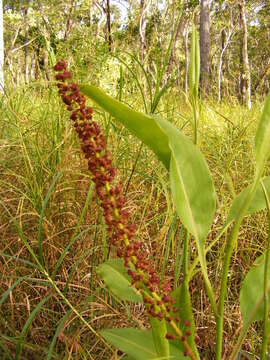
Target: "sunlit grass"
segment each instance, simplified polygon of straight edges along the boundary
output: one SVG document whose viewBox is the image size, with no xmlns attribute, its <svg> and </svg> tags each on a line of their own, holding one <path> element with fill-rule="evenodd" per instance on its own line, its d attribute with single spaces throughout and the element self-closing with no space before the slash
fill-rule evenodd
<svg viewBox="0 0 270 360">
<path fill-rule="evenodd" d="M 1 317 L 0 346 L 0 358 L 13 359 L 20 338 L 22 347 L 21 359 L 42 359 L 49 355 L 54 359 L 117 359 L 114 351 L 110 349 L 76 317 L 63 298 L 51 290 L 50 284 L 29 253 L 19 234 L 14 222 L 18 224 L 35 254 L 39 256 L 39 243 L 42 243 L 44 267 L 64 296 L 95 330 L 114 325 L 120 326 L 129 325 L 146 326 L 141 306 L 128 307 L 108 292 L 96 274 L 96 268 L 106 257 L 115 255 L 107 242 L 104 220 L 93 189 L 89 189 L 91 183 L 86 165 L 66 115 L 53 89 L 36 85 L 12 90 L 2 102 L 0 108 L 0 266 L 0 313 Z M 238 104 L 224 102 L 219 105 L 210 100 L 202 105 L 198 145 L 205 155 L 213 176 L 220 206 L 214 222 L 213 235 L 221 227 L 233 196 L 249 183 L 254 167 L 252 143 L 262 104 L 256 103 L 250 113 Z M 181 261 L 180 224 L 175 218 L 165 171 L 145 145 L 141 151 L 128 188 L 128 207 L 132 210 L 134 223 L 138 225 L 137 236 L 147 244 L 147 250 L 153 254 L 153 261 L 163 276 L 174 279 L 176 284 L 182 280 L 178 268 Z M 230 349 L 230 338 L 241 322 L 238 301 L 240 283 L 253 260 L 262 253 L 265 234 L 265 215 L 261 213 L 246 219 L 240 235 L 230 276 L 230 298 L 232 302 L 227 305 L 225 328 L 226 347 Z M 99 111 L 96 116 L 108 137 L 108 141 L 120 181 L 126 186 L 138 154 L 141 144 L 115 121 Z M 211 359 L 214 352 L 214 329 L 201 275 L 197 275 L 192 281 L 191 291 L 199 338 L 198 345 L 200 349 L 208 349 L 204 356 Z M 175 96 L 168 95 L 163 98 L 157 110 L 159 114 L 173 122 L 187 134 L 191 135 L 192 130 L 186 120 L 192 114 L 183 94 L 175 92 Z M 225 243 L 224 236 L 208 255 L 210 277 L 214 284 L 220 281 L 221 260 Z M 247 352 L 256 353 L 258 344 L 257 329 L 253 326 L 244 347 Z M 137 108 L 142 109 L 142 102 L 139 95 L 125 92 L 124 101 Z M 59 177 L 51 191 L 41 222 L 42 207 L 53 180 L 58 173 Z M 22 332 L 27 321 L 29 325 L 28 331 Z M 13 283 L 15 287 L 3 296 Z M 64 253 L 62 263 L 57 262 Z M 51 296 L 42 304 L 46 296 Z"/>
</svg>

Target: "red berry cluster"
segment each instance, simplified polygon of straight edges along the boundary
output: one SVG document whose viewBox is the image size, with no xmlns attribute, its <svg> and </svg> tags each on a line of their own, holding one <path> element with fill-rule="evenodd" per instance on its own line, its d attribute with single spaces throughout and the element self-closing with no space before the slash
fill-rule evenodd
<svg viewBox="0 0 270 360">
<path fill-rule="evenodd" d="M 55 66 L 57 86 L 62 99 L 71 113 L 70 118 L 81 142 L 81 147 L 86 159 L 88 160 L 88 168 L 92 175 L 92 179 L 95 184 L 97 193 L 104 211 L 104 215 L 110 237 L 113 245 L 116 247 L 118 256 L 124 259 L 124 263 L 132 280 L 132 284 L 142 293 L 145 305 L 150 315 L 161 320 L 164 319 L 170 323 L 179 323 L 180 319 L 176 316 L 180 309 L 174 306 L 174 300 L 171 296 L 171 286 L 167 283 L 162 284 L 159 277 L 154 269 L 151 261 L 147 258 L 143 243 L 139 241 L 132 241 L 136 231 L 135 227 L 129 223 L 129 212 L 125 209 L 126 199 L 122 196 L 120 186 L 112 184 L 115 177 L 115 170 L 112 165 L 110 154 L 106 147 L 105 138 L 98 124 L 92 120 L 93 108 L 86 106 L 86 100 L 77 84 L 71 82 L 72 76 L 71 72 L 67 71 L 67 66 L 65 62 L 61 60 Z M 190 350 L 186 341 L 186 338 L 179 329 L 180 337 L 184 344 L 187 350 L 186 355 L 190 355 Z M 167 333 L 167 339 L 176 339 L 176 335 Z M 186 330 L 186 335 L 190 334 L 190 330 Z"/>
</svg>

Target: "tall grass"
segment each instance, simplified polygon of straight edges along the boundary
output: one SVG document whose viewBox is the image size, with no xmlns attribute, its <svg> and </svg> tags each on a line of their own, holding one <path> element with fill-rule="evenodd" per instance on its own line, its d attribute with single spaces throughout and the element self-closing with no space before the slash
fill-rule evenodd
<svg viewBox="0 0 270 360">
<path fill-rule="evenodd" d="M 86 164 L 80 153 L 78 144 L 54 89 L 40 84 L 32 84 L 31 86 L 9 90 L 0 103 L 0 230 L 0 357 L 4 359 L 116 359 L 122 357 L 105 344 L 97 332 L 101 328 L 116 324 L 146 327 L 140 306 L 127 307 L 105 289 L 96 274 L 96 266 L 106 258 L 113 255 L 106 238 L 105 226 L 87 170 Z M 184 263 L 181 252 L 184 236 L 181 225 L 174 215 L 165 172 L 152 153 L 143 147 L 138 158 L 140 143 L 118 124 L 99 111 L 98 118 L 101 125 L 105 128 L 119 177 L 126 185 L 137 158 L 136 166 L 128 188 L 128 205 L 131 209 L 139 230 L 137 236 L 146 243 L 148 251 L 153 253 L 153 261 L 164 277 L 179 283 Z M 216 215 L 213 234 L 218 233 L 232 197 L 250 180 L 254 165 L 250 152 L 261 104 L 256 104 L 251 112 L 240 106 L 224 103 L 218 106 L 210 100 L 202 106 L 199 133 L 199 146 L 205 155 L 216 183 L 220 211 Z M 236 301 L 227 305 L 225 328 L 227 342 L 226 347 L 230 350 L 230 340 L 235 328 L 239 328 L 240 314 L 237 304 L 240 283 L 248 266 L 264 250 L 265 228 L 256 224 L 265 222 L 265 214 L 261 213 L 250 219 L 246 219 L 240 237 L 230 278 L 230 298 Z M 198 292 L 202 287 L 201 274 L 192 279 L 193 305 L 198 326 L 199 346 L 206 349 L 205 358 L 212 359 L 214 351 L 214 331 L 210 310 L 204 292 Z M 161 99 L 157 111 L 191 135 L 192 130 L 186 120 L 191 111 L 183 96 L 173 89 Z M 213 283 L 220 281 L 220 269 L 224 248 L 226 232 L 208 254 L 209 273 Z M 254 325 L 244 346 L 246 353 L 258 358 L 258 330 Z M 133 92 L 132 98 L 139 107 L 143 105 L 141 95 Z M 123 87 L 122 94 L 124 101 L 129 102 L 130 93 Z M 189 254 L 192 259 L 196 249 Z"/>
</svg>

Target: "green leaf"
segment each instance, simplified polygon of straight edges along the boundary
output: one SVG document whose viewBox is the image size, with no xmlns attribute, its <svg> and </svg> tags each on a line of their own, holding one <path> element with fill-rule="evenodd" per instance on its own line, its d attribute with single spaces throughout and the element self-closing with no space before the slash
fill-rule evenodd
<svg viewBox="0 0 270 360">
<path fill-rule="evenodd" d="M 231 206 L 227 220 L 227 224 L 228 224 L 233 221 L 236 217 L 239 211 L 239 210 L 245 202 L 248 195 L 250 191 L 252 185 L 250 185 L 244 189 L 241 193 L 237 195 L 233 201 L 232 206 Z M 257 189 L 255 194 L 251 202 L 246 215 L 250 215 L 258 211 L 265 209 L 266 207 L 265 197 L 261 186 L 260 185 Z M 270 176 L 269 176 L 267 177 L 266 177 L 262 180 L 265 187 L 268 191 L 270 194 Z"/>
<path fill-rule="evenodd" d="M 191 300 L 189 290 L 188 283 L 182 283 L 178 288 L 173 291 L 172 296 L 175 300 L 175 304 L 179 309 L 179 313 L 178 315 L 181 320 L 180 324 L 180 328 L 183 328 L 184 324 L 184 320 L 189 320 L 191 323 L 190 329 L 191 331 L 191 336 L 187 337 L 187 341 L 189 344 L 194 353 L 196 354 L 198 359 L 200 358 L 199 355 L 195 341 L 195 326 L 192 308 Z M 180 350 L 184 351 L 183 345 L 179 344 Z"/>
<path fill-rule="evenodd" d="M 157 119 L 158 123 L 167 134 L 169 138 L 169 145 L 172 152 L 170 171 L 170 179 L 172 192 L 177 212 L 182 222 L 187 229 L 195 238 L 200 240 L 202 247 L 203 247 L 204 240 L 210 229 L 214 217 L 216 196 L 210 173 L 206 162 L 202 154 L 196 146 L 170 123 L 161 119 Z"/>
<path fill-rule="evenodd" d="M 109 342 L 117 348 L 124 352 L 128 355 L 132 357 L 137 360 L 142 360 L 155 359 L 157 356 L 154 344 L 152 338 L 151 332 L 129 328 L 123 329 L 110 329 L 101 331 L 101 335 Z"/>
<path fill-rule="evenodd" d="M 256 165 L 257 170 L 257 174 L 258 174 L 262 171 L 264 167 L 266 162 L 270 155 L 270 92 L 267 98 L 263 111 L 257 130 L 255 140 Z"/>
<path fill-rule="evenodd" d="M 153 150 L 154 152 L 163 163 L 167 169 L 169 168 L 170 158 L 170 150 L 168 144 L 168 139 L 166 135 L 158 125 L 153 117 L 144 114 L 133 110 L 131 108 L 106 94 L 100 89 L 91 85 L 81 85 L 80 88 L 83 93 L 97 103 L 101 107 L 108 112 L 119 121 L 136 136 L 146 144 L 149 148 Z"/>
<path fill-rule="evenodd" d="M 98 275 L 101 277 L 110 290 L 122 300 L 127 300 L 133 302 L 142 302 L 142 297 L 131 284 L 129 275 L 127 274 L 127 270 L 124 266 L 123 261 L 119 259 L 113 259 L 115 260 L 110 260 L 100 265 L 97 270 Z"/>
<path fill-rule="evenodd" d="M 152 330 L 152 334 L 155 347 L 158 356 L 162 356 L 168 358 L 170 353 L 169 345 L 169 341 L 166 339 L 167 329 L 166 323 L 164 319 L 160 321 L 156 318 L 151 317 L 150 320 Z"/>
<path fill-rule="evenodd" d="M 242 287 L 240 293 L 240 307 L 244 325 L 251 322 L 258 321 L 262 319 L 264 315 L 264 276 L 265 258 L 264 254 L 257 259 L 252 267 L 247 274 L 242 284 Z M 270 279 L 270 275 L 267 283 L 270 284 Z M 270 285 L 269 285 L 268 290 L 268 294 L 270 291 Z M 270 305 L 270 296 L 269 298 L 269 307 Z"/>
<path fill-rule="evenodd" d="M 155 117 L 151 117 L 135 111 L 131 109 L 127 106 L 112 98 L 96 87 L 89 85 L 83 85 L 81 88 L 82 92 L 88 96 L 104 109 L 117 119 L 155 152 L 164 165 L 169 168 L 172 150 L 173 152 L 171 171 L 172 175 L 172 183 L 177 211 L 186 228 L 194 235 L 201 239 L 206 236 L 211 226 L 215 208 L 215 193 L 209 170 L 203 156 L 190 140 L 178 131 L 176 127 L 164 120 Z"/>
<path fill-rule="evenodd" d="M 199 81 L 200 75 L 200 53 L 198 35 L 195 25 L 193 24 L 192 30 L 191 45 L 190 57 L 189 72 L 189 89 L 194 98 L 197 98 L 198 94 Z"/>
<path fill-rule="evenodd" d="M 102 330 L 100 333 L 104 338 L 106 340 L 120 350 L 128 355 L 128 359 L 141 360 L 165 360 L 169 359 L 182 360 L 186 360 L 186 358 L 181 350 L 177 348 L 174 344 L 170 343 L 170 357 L 162 357 L 157 355 L 155 348 L 151 331 L 135 329 L 131 328 L 124 328 L 122 329 L 112 329 Z"/>
</svg>

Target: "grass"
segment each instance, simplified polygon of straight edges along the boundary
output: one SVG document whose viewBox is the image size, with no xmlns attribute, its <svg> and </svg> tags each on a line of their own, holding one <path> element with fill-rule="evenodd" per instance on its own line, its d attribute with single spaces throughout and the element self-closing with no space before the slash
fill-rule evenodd
<svg viewBox="0 0 270 360">
<path fill-rule="evenodd" d="M 114 250 L 107 241 L 105 225 L 77 140 L 72 131 L 67 115 L 59 101 L 55 89 L 41 84 L 33 84 L 27 87 L 12 89 L 0 103 L 0 300 L 0 359 L 120 359 L 121 355 L 104 342 L 96 332 L 100 329 L 108 327 L 136 326 L 141 327 L 148 326 L 141 306 L 122 303 L 108 292 L 96 274 L 96 267 L 108 257 L 114 257 Z M 205 155 L 215 182 L 219 206 L 215 218 L 212 234 L 217 234 L 222 225 L 234 194 L 239 192 L 251 180 L 254 164 L 252 150 L 254 135 L 262 104 L 256 103 L 250 112 L 239 104 L 225 103 L 219 105 L 210 100 L 202 106 L 199 139 L 199 146 Z M 132 210 L 134 223 L 139 226 L 137 236 L 145 242 L 147 250 L 153 254 L 153 261 L 164 277 L 174 279 L 175 285 L 181 281 L 181 253 L 183 236 L 180 222 L 175 216 L 165 171 L 146 147 L 142 147 L 128 190 L 128 207 Z M 229 352 L 241 322 L 238 300 L 241 280 L 253 262 L 263 251 L 266 234 L 264 212 L 246 219 L 242 228 L 230 275 L 229 300 L 226 304 L 225 339 L 225 348 Z M 105 114 L 98 110 L 96 115 L 105 130 L 120 182 L 126 187 L 141 145 L 137 140 Z M 198 345 L 206 359 L 213 359 L 215 335 L 214 323 L 200 273 L 190 283 L 198 337 Z M 181 93 L 173 91 L 161 100 L 158 110 L 161 115 L 174 122 L 192 137 L 192 130 L 185 120 L 192 114 Z M 221 264 L 224 248 L 226 233 L 208 254 L 209 272 L 214 287 L 220 283 Z M 254 359 L 258 358 L 260 325 L 254 325 L 243 348 Z M 132 104 L 134 108 L 142 109 L 142 102 L 139 94 L 132 94 Z M 126 90 L 124 101 L 129 102 L 129 94 Z M 195 246 L 190 256 L 195 257 Z M 37 256 L 34 260 L 31 251 Z"/>
</svg>

